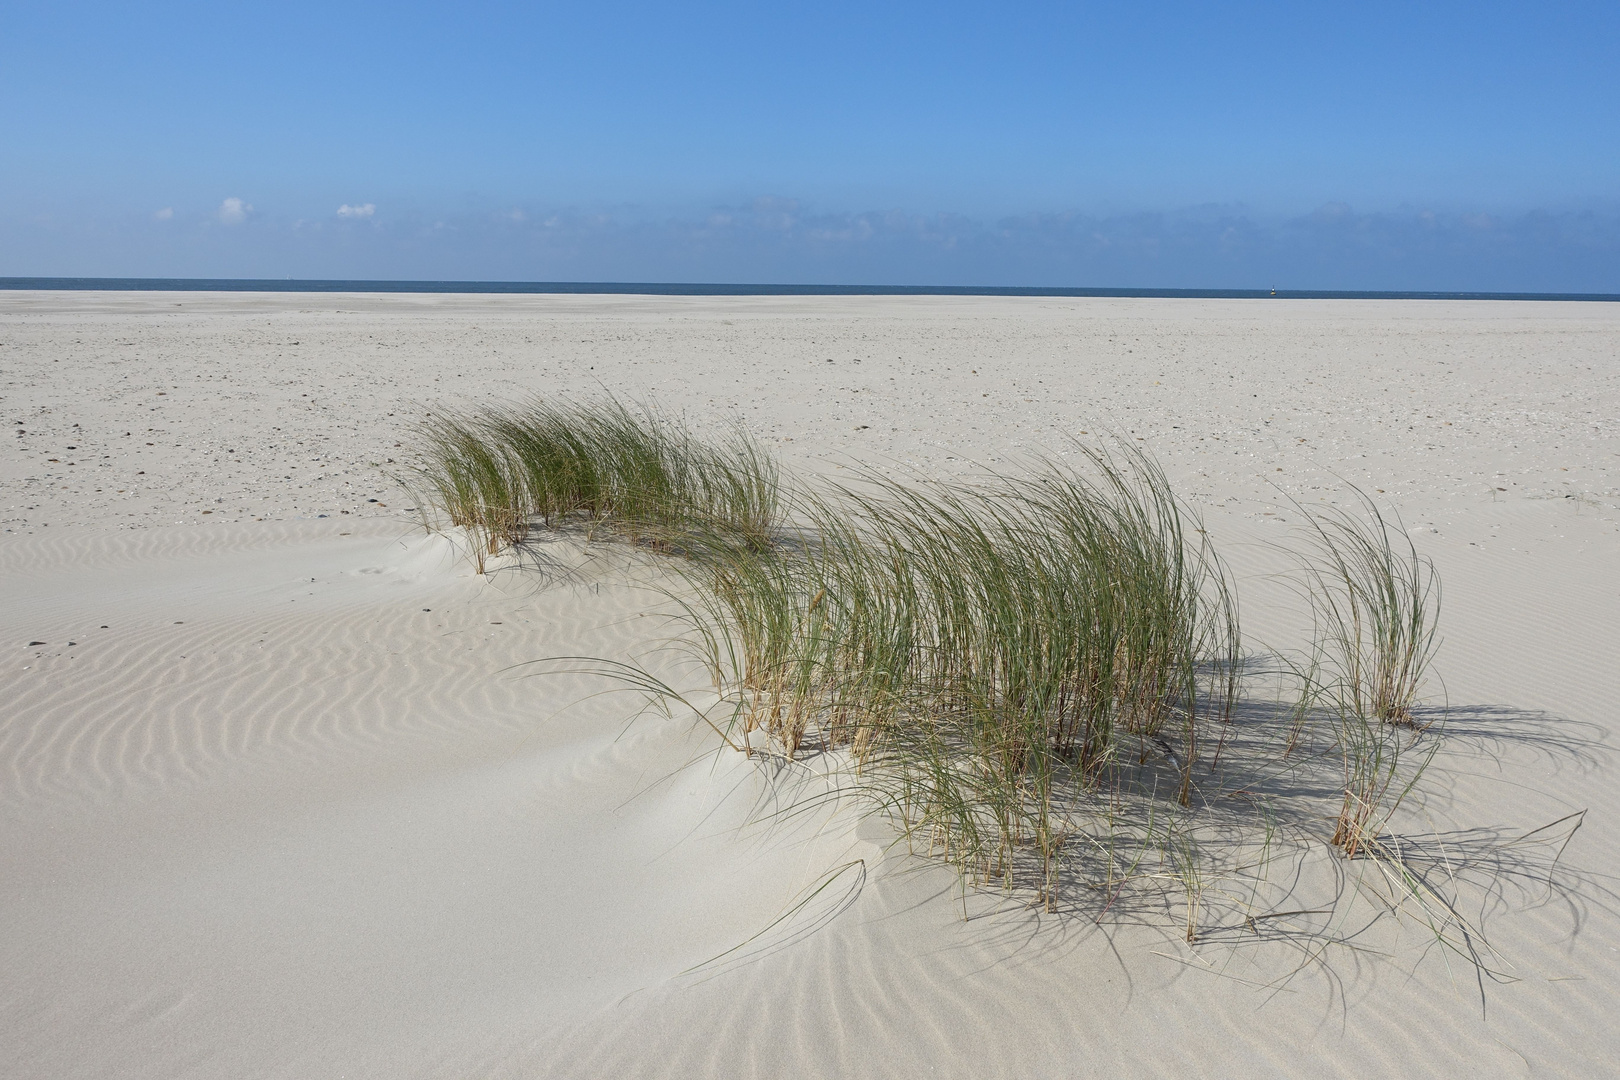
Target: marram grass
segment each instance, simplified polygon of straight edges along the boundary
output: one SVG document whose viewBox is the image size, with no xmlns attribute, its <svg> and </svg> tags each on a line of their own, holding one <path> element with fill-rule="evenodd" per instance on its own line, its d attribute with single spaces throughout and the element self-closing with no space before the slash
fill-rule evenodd
<svg viewBox="0 0 1620 1080">
<path fill-rule="evenodd" d="M 846 748 L 866 790 L 924 847 L 944 855 L 975 880 L 1011 882 L 1022 850 L 1036 853 L 1043 890 L 1054 880 L 1063 838 L 1071 829 L 1058 804 L 1105 782 L 1120 759 L 1173 758 L 1175 799 L 1189 803 L 1208 728 L 1228 722 L 1235 692 L 1236 612 L 1223 567 L 1168 490 L 1162 474 L 1140 454 L 1116 460 L 1097 452 L 1090 480 L 1048 461 L 1024 478 L 993 477 L 975 487 L 866 475 L 853 484 L 800 491 L 794 509 L 801 540 L 763 553 L 719 545 L 687 566 L 710 670 L 744 742 L 793 757 L 810 738 L 822 749 Z"/>
<path fill-rule="evenodd" d="M 675 597 L 722 704 L 704 716 L 739 751 L 791 760 L 811 753 L 845 763 L 853 792 L 892 818 L 913 849 L 948 859 L 969 882 L 1027 888 L 1049 909 L 1068 886 L 1089 890 L 1106 912 L 1139 883 L 1171 880 L 1186 897 L 1185 932 L 1192 941 L 1219 876 L 1239 865 L 1199 838 L 1244 836 L 1217 849 L 1252 853 L 1251 870 L 1271 858 L 1277 819 L 1260 780 L 1291 776 L 1290 792 L 1315 791 L 1316 819 L 1334 822 L 1330 842 L 1348 855 L 1382 857 L 1376 835 L 1429 759 L 1412 710 L 1434 649 L 1439 587 L 1432 566 L 1394 535 L 1370 502 L 1370 521 L 1347 514 L 1308 515 L 1314 544 L 1303 556 L 1303 580 L 1319 629 L 1313 646 L 1288 668 L 1298 677 L 1295 704 L 1269 711 L 1244 705 L 1239 607 L 1231 578 L 1198 521 L 1151 459 L 1139 450 L 1077 447 L 1078 467 L 1046 458 L 1019 475 L 988 475 L 968 484 L 858 470 L 849 482 L 791 480 L 741 426 L 707 439 L 651 407 L 631 408 L 612 400 L 434 413 L 423 425 L 418 489 L 451 526 L 468 530 L 478 562 L 540 529 L 577 528 L 667 554 L 686 587 Z M 641 670 L 603 663 L 598 669 L 670 699 L 681 695 Z M 1247 913 L 1250 927 L 1273 914 Z"/>
<path fill-rule="evenodd" d="M 536 402 L 520 407 L 488 407 L 466 412 L 438 411 L 421 424 L 424 462 L 411 482 L 425 503 L 470 535 L 480 573 L 486 557 L 522 542 L 531 529 L 579 522 L 614 536 L 658 546 L 678 546 L 690 535 L 722 535 L 741 546 L 764 545 L 777 524 L 779 480 L 775 461 L 739 426 L 715 441 L 697 440 L 682 423 L 647 407 L 634 409 L 612 400 L 585 404 Z"/>
</svg>

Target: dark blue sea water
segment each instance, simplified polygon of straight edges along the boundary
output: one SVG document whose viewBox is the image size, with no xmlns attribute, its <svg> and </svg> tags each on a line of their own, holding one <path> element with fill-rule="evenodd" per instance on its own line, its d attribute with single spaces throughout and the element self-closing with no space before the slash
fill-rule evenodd
<svg viewBox="0 0 1620 1080">
<path fill-rule="evenodd" d="M 622 294 L 688 296 L 846 296 L 869 295 L 1093 297 L 1342 299 L 1546 300 L 1620 302 L 1620 294 L 1586 293 L 1295 290 L 1291 289 L 1182 289 L 871 285 L 732 284 L 714 283 L 445 281 L 269 279 L 94 278 L 0 277 L 1 290 L 219 291 L 323 293 Z"/>
</svg>

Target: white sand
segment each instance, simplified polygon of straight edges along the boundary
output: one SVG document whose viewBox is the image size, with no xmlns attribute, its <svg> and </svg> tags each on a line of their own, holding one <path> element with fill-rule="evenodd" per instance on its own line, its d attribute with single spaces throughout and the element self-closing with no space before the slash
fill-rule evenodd
<svg viewBox="0 0 1620 1080">
<path fill-rule="evenodd" d="M 861 298 L 418 297 L 0 292 L 0 401 L 6 428 L 0 475 L 0 1076 L 11 1076 L 1600 1076 L 1620 1061 L 1619 740 L 1609 727 L 1620 679 L 1620 306 L 1602 304 Z M 539 588 L 521 573 L 478 579 L 443 539 L 423 536 L 390 474 L 424 405 L 604 389 L 684 410 L 697 425 L 739 414 L 796 465 L 829 470 L 853 459 L 951 472 L 1104 429 L 1145 440 L 1244 575 L 1245 625 L 1257 642 L 1282 642 L 1300 628 L 1267 545 L 1297 525 L 1285 497 L 1345 500 L 1341 478 L 1384 492 L 1444 575 L 1442 674 L 1453 717 L 1413 818 L 1466 854 L 1580 808 L 1589 814 L 1564 856 L 1564 889 L 1537 888 L 1502 854 L 1498 901 L 1469 892 L 1470 910 L 1518 980 L 1485 985 L 1409 923 L 1380 923 L 1363 954 L 1337 947 L 1277 988 L 1300 954 L 1217 932 L 1189 947 L 1168 919 L 1057 920 L 980 896 L 966 922 L 948 870 L 883 852 L 883 829 L 846 818 L 748 826 L 775 782 L 688 719 L 630 718 L 634 703 L 583 676 L 523 677 L 522 661 L 565 653 L 650 658 L 667 625 L 646 615 L 650 594 L 602 552 L 579 588 Z M 719 963 L 682 975 L 756 934 L 829 868 L 860 859 L 802 914 Z"/>
</svg>

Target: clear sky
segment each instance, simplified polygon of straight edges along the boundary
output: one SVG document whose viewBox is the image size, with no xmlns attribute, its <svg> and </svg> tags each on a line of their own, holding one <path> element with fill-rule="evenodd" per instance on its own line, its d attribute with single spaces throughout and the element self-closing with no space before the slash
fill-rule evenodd
<svg viewBox="0 0 1620 1080">
<path fill-rule="evenodd" d="M 436 3 L 118 4 L 0 0 L 0 274 L 667 280 L 1133 286 L 1620 290 L 1620 3 L 843 3 Z"/>
</svg>

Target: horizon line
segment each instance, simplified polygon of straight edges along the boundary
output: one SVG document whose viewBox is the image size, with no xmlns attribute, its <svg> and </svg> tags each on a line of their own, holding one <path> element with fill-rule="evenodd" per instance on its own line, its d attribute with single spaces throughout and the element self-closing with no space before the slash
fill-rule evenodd
<svg viewBox="0 0 1620 1080">
<path fill-rule="evenodd" d="M 99 277 L 0 277 L 0 290 L 21 291 L 287 292 L 292 293 L 411 293 L 715 296 L 978 296 L 1092 298 L 1277 299 L 1386 299 L 1620 302 L 1620 293 L 1411 290 L 1367 290 L 1022 286 L 767 284 L 734 283 L 359 279 Z"/>
</svg>

